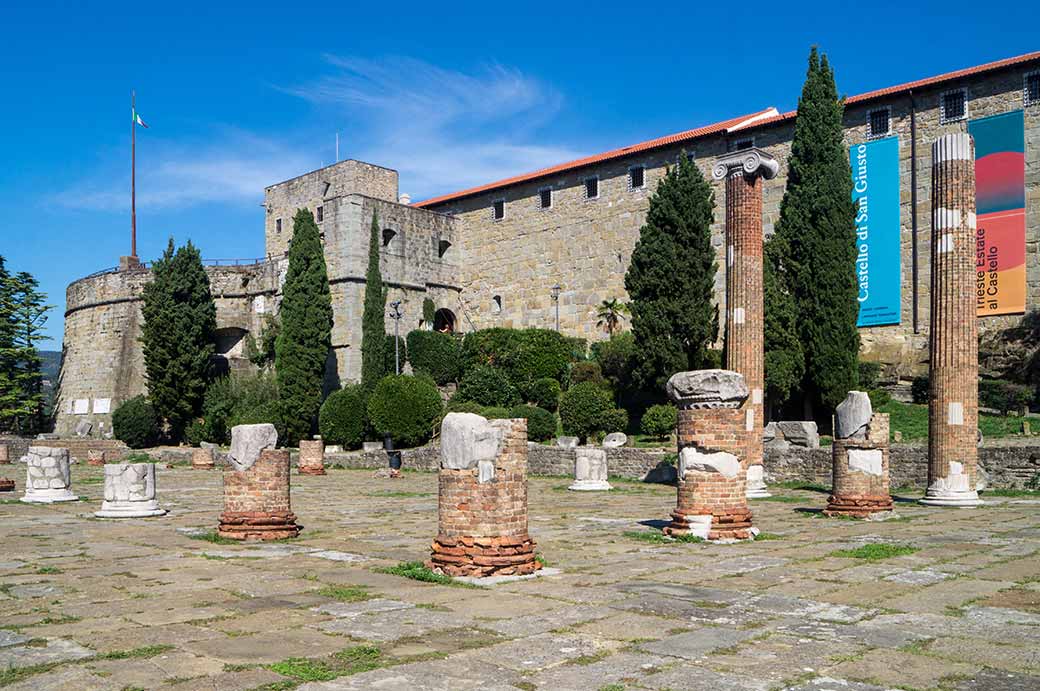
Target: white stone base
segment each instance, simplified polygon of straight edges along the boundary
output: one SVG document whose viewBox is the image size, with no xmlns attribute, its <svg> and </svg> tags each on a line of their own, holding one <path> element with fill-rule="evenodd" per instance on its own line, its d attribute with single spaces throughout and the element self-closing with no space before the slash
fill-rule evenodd
<svg viewBox="0 0 1040 691">
<path fill-rule="evenodd" d="M 453 578 L 454 581 L 481 586 L 490 586 L 505 583 L 510 583 L 518 581 L 529 580 L 541 577 L 557 575 L 561 573 L 561 569 L 545 567 L 531 574 L 519 575 L 493 576 L 480 577 L 462 576 Z"/>
<path fill-rule="evenodd" d="M 609 482 L 601 480 L 575 480 L 568 488 L 568 490 L 577 491 L 608 491 L 613 489 Z"/>
<path fill-rule="evenodd" d="M 103 501 L 101 510 L 94 512 L 95 516 L 101 518 L 141 518 L 165 515 L 167 511 L 159 507 L 157 500 L 148 501 L 118 502 Z"/>
<path fill-rule="evenodd" d="M 764 466 L 755 464 L 748 467 L 747 473 L 746 498 L 765 498 L 773 496 L 768 491 L 764 478 Z"/>
<path fill-rule="evenodd" d="M 971 490 L 935 490 L 929 489 L 924 498 L 918 501 L 922 505 L 946 507 L 973 508 L 980 506 L 984 503 L 978 496 L 977 491 Z"/>
<path fill-rule="evenodd" d="M 39 489 L 31 490 L 27 488 L 25 495 L 19 500 L 25 503 L 52 503 L 70 501 L 76 501 L 80 498 L 71 492 L 68 488 L 56 489 Z"/>
</svg>

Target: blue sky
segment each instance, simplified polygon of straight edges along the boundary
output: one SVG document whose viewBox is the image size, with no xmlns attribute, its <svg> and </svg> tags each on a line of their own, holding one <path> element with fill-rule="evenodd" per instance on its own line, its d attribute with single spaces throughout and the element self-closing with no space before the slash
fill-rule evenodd
<svg viewBox="0 0 1040 691">
<path fill-rule="evenodd" d="M 136 87 L 139 111 L 151 128 L 138 133 L 138 243 L 142 259 L 157 257 L 170 235 L 197 243 L 205 258 L 250 258 L 263 254 L 262 187 L 334 161 L 334 135 L 339 130 L 341 158 L 359 158 L 400 170 L 402 191 L 418 199 L 768 107 L 795 107 L 810 45 L 817 44 L 831 57 L 842 93 L 853 94 L 1039 49 L 1032 2 L 942 3 L 775 3 L 505 3 L 149 3 L 18 2 L 5 4 L 0 32 L 1 141 L 0 202 L 4 218 L 0 251 L 12 269 L 34 272 L 56 306 L 48 326 L 52 349 L 60 347 L 65 286 L 74 279 L 116 264 L 129 247 L 129 91 Z"/>
</svg>

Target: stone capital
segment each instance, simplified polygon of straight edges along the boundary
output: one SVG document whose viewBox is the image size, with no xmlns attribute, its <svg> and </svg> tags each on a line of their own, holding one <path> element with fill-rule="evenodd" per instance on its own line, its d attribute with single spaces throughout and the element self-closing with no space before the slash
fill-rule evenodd
<svg viewBox="0 0 1040 691">
<path fill-rule="evenodd" d="M 779 171 L 779 162 L 763 150 L 756 148 L 751 148 L 728 153 L 718 158 L 714 163 L 712 176 L 716 180 L 722 180 L 732 175 L 745 175 L 749 176 L 760 175 L 765 179 L 773 179 Z"/>
<path fill-rule="evenodd" d="M 747 398 L 749 393 L 743 376 L 733 371 L 716 369 L 675 373 L 667 382 L 666 389 L 669 398 L 681 409 L 710 408 L 739 408 Z"/>
</svg>

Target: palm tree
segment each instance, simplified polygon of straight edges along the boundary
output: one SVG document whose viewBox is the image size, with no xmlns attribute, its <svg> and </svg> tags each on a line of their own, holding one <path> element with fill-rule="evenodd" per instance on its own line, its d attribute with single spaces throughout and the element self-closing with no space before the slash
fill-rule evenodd
<svg viewBox="0 0 1040 691">
<path fill-rule="evenodd" d="M 623 316 L 630 312 L 628 305 L 615 298 L 610 300 L 604 300 L 598 308 L 597 317 L 597 327 L 605 329 L 609 336 L 613 336 L 619 327 Z"/>
</svg>

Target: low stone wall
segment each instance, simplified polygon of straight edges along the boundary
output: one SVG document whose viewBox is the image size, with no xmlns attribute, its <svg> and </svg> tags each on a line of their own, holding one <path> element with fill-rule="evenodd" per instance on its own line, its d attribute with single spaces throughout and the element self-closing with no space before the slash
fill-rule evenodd
<svg viewBox="0 0 1040 691">
<path fill-rule="evenodd" d="M 12 462 L 15 462 L 27 453 L 29 446 L 52 448 L 68 448 L 71 457 L 82 462 L 86 462 L 88 451 L 104 451 L 109 462 L 120 459 L 132 452 L 122 441 L 85 438 L 80 437 L 59 439 L 37 439 L 0 437 L 0 444 L 6 444 L 9 448 L 9 456 Z"/>
<path fill-rule="evenodd" d="M 1009 444 L 979 447 L 980 464 L 988 475 L 990 486 L 1000 488 L 1022 488 L 1040 472 L 1040 445 Z M 766 448 L 764 462 L 768 482 L 798 482 L 815 483 L 830 487 L 832 466 L 831 448 L 827 447 L 816 449 L 791 447 L 785 451 Z M 642 480 L 653 470 L 652 479 L 674 480 L 674 475 L 662 470 L 661 464 L 672 451 L 665 449 L 647 449 L 624 447 L 607 450 L 609 476 Z M 927 445 L 897 444 L 890 447 L 890 479 L 892 487 L 911 487 L 924 488 L 927 480 Z M 531 475 L 573 476 L 575 450 L 531 443 L 528 450 L 528 470 Z M 354 452 L 326 454 L 326 464 L 352 468 L 388 468 L 387 456 L 382 450 L 375 452 Z M 435 471 L 439 468 L 439 448 L 436 444 L 402 451 L 403 469 Z"/>
</svg>

